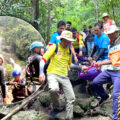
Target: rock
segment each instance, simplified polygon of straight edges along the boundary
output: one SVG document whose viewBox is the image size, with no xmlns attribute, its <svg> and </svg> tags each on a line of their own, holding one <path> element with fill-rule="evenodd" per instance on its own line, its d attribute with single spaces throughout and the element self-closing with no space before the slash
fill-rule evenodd
<svg viewBox="0 0 120 120">
<path fill-rule="evenodd" d="M 68 75 L 72 83 L 76 82 L 76 80 L 77 82 L 79 78 L 78 77 L 78 71 L 74 70 L 70 70 L 68 73 Z"/>
<path fill-rule="evenodd" d="M 112 114 L 112 107 L 113 105 L 112 104 L 113 100 L 111 99 L 106 101 L 105 100 L 104 104 L 101 105 L 102 110 L 107 114 L 113 115 Z"/>
<path fill-rule="evenodd" d="M 84 99 L 86 98 L 77 99 L 74 104 L 74 105 L 78 105 L 79 106 L 85 111 L 89 110 L 91 108 L 90 103 L 92 102 L 93 98 L 91 97 L 92 98 L 88 98 Z"/>
<path fill-rule="evenodd" d="M 0 114 L 7 115 L 10 111 L 14 109 L 12 106 L 12 108 L 7 106 L 8 105 L 0 105 Z"/>
<path fill-rule="evenodd" d="M 81 85 L 77 85 L 73 87 L 76 98 L 79 98 L 77 99 L 82 98 L 89 98 L 90 97 L 86 92 L 86 87 L 84 85 L 80 84 Z"/>
<path fill-rule="evenodd" d="M 55 119 L 61 120 L 65 120 L 66 114 L 65 110 L 64 112 L 63 110 L 62 112 L 60 112 L 56 115 Z"/>
<path fill-rule="evenodd" d="M 39 100 L 42 106 L 47 107 L 49 106 L 51 102 L 51 98 L 50 97 L 49 92 L 45 92 L 43 93 L 39 96 Z"/>
<path fill-rule="evenodd" d="M 82 109 L 81 108 L 79 105 L 74 105 L 74 110 L 73 108 L 74 114 L 75 117 L 79 116 L 83 116 L 84 114 L 84 110 Z"/>
<path fill-rule="evenodd" d="M 28 110 L 30 111 L 21 111 L 16 114 L 12 116 L 11 120 L 45 120 L 49 117 L 45 114 L 43 113 L 42 112 L 38 113 L 37 112 L 33 110 Z"/>
<path fill-rule="evenodd" d="M 104 117 L 100 115 L 98 116 L 93 117 L 87 116 L 86 117 L 79 119 L 82 120 L 112 120 L 108 117 Z"/>
</svg>

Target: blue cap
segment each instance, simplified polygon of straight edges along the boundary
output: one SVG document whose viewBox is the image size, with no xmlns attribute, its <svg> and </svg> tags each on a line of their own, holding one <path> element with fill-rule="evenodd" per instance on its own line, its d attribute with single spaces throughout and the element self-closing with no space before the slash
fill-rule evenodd
<svg viewBox="0 0 120 120">
<path fill-rule="evenodd" d="M 21 73 L 21 72 L 16 70 L 14 70 L 12 75 L 14 76 L 12 77 L 16 77 L 22 74 Z"/>
<path fill-rule="evenodd" d="M 42 42 L 36 41 L 32 43 L 30 47 L 30 51 L 31 51 L 35 48 L 37 47 L 44 48 L 44 44 L 40 43 Z"/>
</svg>

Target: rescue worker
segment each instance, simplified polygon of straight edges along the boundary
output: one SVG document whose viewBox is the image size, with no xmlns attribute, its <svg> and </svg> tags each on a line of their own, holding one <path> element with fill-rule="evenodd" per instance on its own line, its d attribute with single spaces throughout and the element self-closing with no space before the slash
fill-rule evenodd
<svg viewBox="0 0 120 120">
<path fill-rule="evenodd" d="M 112 81 L 113 83 L 113 120 L 119 120 L 117 119 L 118 107 L 118 99 L 120 91 L 120 41 L 119 30 L 117 26 L 115 25 L 111 25 L 109 31 L 108 29 L 107 33 L 112 42 L 109 49 L 109 58 L 111 59 L 97 62 L 98 67 L 99 66 L 109 64 L 109 67 L 107 67 L 107 70 L 105 70 L 96 77 L 93 81 L 93 85 L 94 89 L 101 98 L 101 101 L 100 99 L 99 104 L 101 104 L 111 96 L 109 95 L 105 92 L 105 91 L 103 87 L 103 84 L 108 83 Z"/>
<path fill-rule="evenodd" d="M 70 66 L 72 58 L 72 55 L 70 51 L 69 46 L 71 42 L 72 40 L 73 42 L 72 33 L 70 31 L 64 30 L 66 31 L 63 31 L 60 37 L 61 42 L 59 43 L 58 44 L 58 49 L 57 53 L 55 52 L 56 46 L 56 44 L 52 45 L 45 54 L 44 54 L 40 63 L 40 74 L 39 78 L 41 83 L 44 83 L 45 79 L 44 68 L 44 64 L 45 66 L 46 61 L 50 59 L 50 63 L 47 70 L 47 76 L 48 84 L 52 101 L 53 103 L 53 112 L 58 112 L 59 110 L 59 93 L 58 95 L 59 88 L 59 84 L 61 84 L 63 91 L 65 95 L 66 100 L 66 104 L 65 119 L 72 120 L 73 116 L 73 103 L 75 99 L 75 95 L 70 81 L 68 77 L 68 70 Z M 51 113 L 52 115 L 52 110 Z"/>
<path fill-rule="evenodd" d="M 109 38 L 106 34 L 102 32 L 102 25 L 98 23 L 97 22 L 94 26 L 95 34 L 96 34 L 94 38 L 94 46 L 93 50 L 91 54 L 91 55 L 92 56 L 87 59 L 92 60 L 93 56 L 94 58 L 95 56 L 94 63 L 97 61 L 101 61 L 109 58 L 108 55 L 109 49 L 108 51 L 109 42 Z"/>
<path fill-rule="evenodd" d="M 40 42 L 38 41 L 36 41 L 32 43 L 30 47 L 31 55 L 28 59 L 26 69 L 26 80 L 27 78 L 26 83 L 28 86 L 28 93 L 29 95 L 34 92 L 37 91 L 40 85 L 39 76 L 39 71 L 40 67 L 39 69 L 39 64 L 43 54 L 43 49 L 45 49 L 44 45 Z"/>
<path fill-rule="evenodd" d="M 102 18 L 103 18 L 105 22 L 103 24 L 104 33 L 106 34 L 108 33 L 106 33 L 107 31 L 108 30 L 109 30 L 111 25 L 115 25 L 115 21 L 111 19 L 108 18 L 110 17 L 108 13 L 103 13 Z"/>
<path fill-rule="evenodd" d="M 25 90 L 25 79 L 22 79 L 21 76 L 21 72 L 16 70 L 14 70 L 13 73 L 14 81 L 9 81 L 8 84 L 10 85 L 14 85 L 14 89 L 12 91 L 13 97 L 13 101 L 11 102 L 17 102 L 24 99 L 26 97 Z"/>
</svg>

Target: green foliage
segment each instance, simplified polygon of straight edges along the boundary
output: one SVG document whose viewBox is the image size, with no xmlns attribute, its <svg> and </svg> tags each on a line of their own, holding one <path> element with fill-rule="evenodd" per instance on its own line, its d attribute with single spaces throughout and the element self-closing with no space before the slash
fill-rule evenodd
<svg viewBox="0 0 120 120">
<path fill-rule="evenodd" d="M 7 70 L 9 71 L 13 71 L 13 68 L 11 64 L 7 64 L 6 67 Z"/>
<path fill-rule="evenodd" d="M 0 15 L 9 15 L 17 17 L 25 20 L 32 24 L 35 22 L 37 22 L 39 26 L 39 31 L 45 40 L 47 44 L 47 42 L 49 42 L 50 37 L 53 32 L 56 31 L 56 26 L 58 21 L 63 20 L 66 22 L 66 21 L 70 21 L 72 22 L 72 26 L 75 27 L 80 31 L 84 28 L 81 27 L 85 24 L 88 26 L 90 25 L 94 25 L 98 20 L 102 20 L 102 18 L 101 18 L 103 13 L 106 12 L 110 14 L 111 19 L 115 19 L 116 22 L 119 27 L 120 25 L 120 12 L 119 14 L 120 9 L 119 4 L 120 4 L 120 0 L 39 0 L 39 18 L 36 20 L 33 19 L 33 12 L 32 14 L 33 9 L 32 7 L 31 0 L 7 0 L 7 2 L 4 1 L 6 0 L 1 0 L 0 3 Z"/>
<path fill-rule="evenodd" d="M 12 65 L 11 64 L 7 64 L 6 66 L 5 75 L 6 81 L 12 81 L 13 79 L 12 75 L 13 69 Z"/>
</svg>

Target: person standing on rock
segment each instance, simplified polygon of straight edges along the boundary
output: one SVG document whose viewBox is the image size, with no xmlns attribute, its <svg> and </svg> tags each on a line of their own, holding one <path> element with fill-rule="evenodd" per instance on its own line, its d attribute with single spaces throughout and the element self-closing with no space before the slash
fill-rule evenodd
<svg viewBox="0 0 120 120">
<path fill-rule="evenodd" d="M 103 24 L 104 33 L 107 34 L 107 29 L 108 31 L 111 25 L 115 25 L 115 21 L 111 19 L 108 18 L 110 17 L 108 13 L 103 13 L 102 18 L 103 18 L 105 22 Z"/>
<path fill-rule="evenodd" d="M 50 59 L 50 63 L 47 70 L 47 76 L 48 84 L 52 101 L 53 103 L 53 108 L 54 108 L 51 112 L 51 114 L 55 112 L 59 112 L 59 97 L 58 93 L 59 89 L 59 85 L 60 83 L 62 87 L 65 95 L 66 100 L 66 104 L 65 119 L 70 120 L 72 120 L 73 116 L 73 103 L 75 100 L 75 95 L 70 81 L 68 77 L 68 70 L 70 66 L 72 59 L 72 52 L 71 54 L 69 46 L 72 40 L 73 41 L 74 41 L 72 37 L 72 33 L 69 31 L 65 30 L 65 32 L 64 30 L 59 38 L 61 41 L 62 42 L 58 43 L 58 49 L 57 53 L 55 52 L 56 48 L 56 44 L 52 45 L 45 54 L 44 54 L 40 63 L 40 74 L 39 79 L 41 83 L 44 83 L 45 79 L 44 68 L 45 63 Z"/>
<path fill-rule="evenodd" d="M 109 58 L 111 59 L 97 62 L 97 64 L 98 66 L 105 65 L 109 64 L 109 67 L 97 76 L 93 81 L 93 83 L 92 83 L 94 88 L 97 93 L 101 98 L 101 101 L 100 99 L 99 104 L 101 104 L 106 100 L 111 97 L 109 96 L 111 95 L 108 95 L 105 91 L 103 87 L 103 84 L 108 83 L 112 81 L 113 83 L 113 120 L 119 120 L 117 119 L 118 107 L 118 99 L 120 91 L 120 41 L 119 30 L 117 26 L 115 25 L 111 25 L 108 31 L 107 32 L 108 35 L 112 42 L 109 49 Z"/>
<path fill-rule="evenodd" d="M 32 55 L 28 57 L 26 68 L 26 83 L 28 87 L 28 93 L 29 95 L 34 92 L 38 90 L 36 89 L 38 89 L 40 84 L 39 79 L 39 71 L 40 67 L 39 69 L 39 64 L 43 54 L 41 51 L 42 51 L 43 48 L 44 50 L 44 45 L 40 42 L 38 41 L 36 41 L 32 43 L 30 47 L 31 54 Z"/>
<path fill-rule="evenodd" d="M 0 83 L 2 91 L 3 103 L 6 104 L 7 102 L 6 94 L 6 90 L 5 81 L 4 70 L 2 66 L 4 59 L 2 55 L 0 55 Z"/>
</svg>

